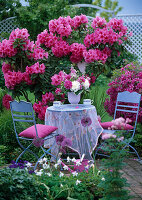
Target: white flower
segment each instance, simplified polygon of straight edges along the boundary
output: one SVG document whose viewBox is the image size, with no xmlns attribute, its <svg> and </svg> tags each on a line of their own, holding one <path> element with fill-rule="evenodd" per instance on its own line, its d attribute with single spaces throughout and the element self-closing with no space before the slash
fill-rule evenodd
<svg viewBox="0 0 142 200">
<path fill-rule="evenodd" d="M 89 165 L 87 165 L 86 164 L 85 169 L 89 169 Z"/>
<path fill-rule="evenodd" d="M 62 183 L 61 185 L 60 183 L 60 187 L 63 187 Z"/>
<path fill-rule="evenodd" d="M 76 184 L 77 185 L 81 183 L 81 181 L 77 179 Z"/>
<path fill-rule="evenodd" d="M 76 166 L 78 166 L 82 165 L 80 161 L 77 161 L 76 164 Z"/>
<path fill-rule="evenodd" d="M 59 177 L 63 177 L 64 175 L 64 173 L 60 172 L 60 173 Z"/>
<path fill-rule="evenodd" d="M 51 167 L 45 163 L 44 165 L 43 163 L 43 169 L 49 169 Z"/>
<path fill-rule="evenodd" d="M 37 172 L 39 171 L 35 172 L 36 175 L 41 176 L 43 172 L 41 171 Z"/>
<path fill-rule="evenodd" d="M 97 173 L 98 176 L 100 173 L 100 169 Z"/>
<path fill-rule="evenodd" d="M 27 166 L 25 167 L 31 167 L 33 165 L 29 162 L 28 161 L 25 165 Z"/>
<path fill-rule="evenodd" d="M 59 164 L 55 164 L 54 166 L 57 170 L 58 165 Z"/>
<path fill-rule="evenodd" d="M 70 162 L 72 160 L 68 157 L 70 156 L 67 157 L 67 162 Z"/>
<path fill-rule="evenodd" d="M 40 159 L 38 162 L 41 164 L 43 164 L 43 159 Z"/>
<path fill-rule="evenodd" d="M 74 158 L 73 157 L 72 162 L 76 162 L 76 159 Z"/>
<path fill-rule="evenodd" d="M 60 158 L 57 162 L 58 165 L 62 163 L 61 159 Z"/>
<path fill-rule="evenodd" d="M 103 176 L 101 180 L 104 181 L 105 181 L 105 178 Z"/>
<path fill-rule="evenodd" d="M 73 172 L 72 173 L 73 176 L 77 176 L 79 174 L 75 171 Z"/>
<path fill-rule="evenodd" d="M 82 83 L 85 89 L 85 90 L 89 88 L 90 86 L 90 84 L 88 80 L 86 79 L 85 78 L 85 82 Z"/>
<path fill-rule="evenodd" d="M 43 169 L 40 169 L 40 172 L 43 172 Z"/>
<path fill-rule="evenodd" d="M 43 159 L 43 162 L 47 162 L 47 158 L 45 156 Z"/>
<path fill-rule="evenodd" d="M 73 80 L 72 85 L 71 91 L 76 92 L 79 90 L 80 90 L 80 83 L 78 81 L 74 81 Z"/>
<path fill-rule="evenodd" d="M 84 158 L 85 154 L 83 154 L 80 160 L 80 162 L 82 162 Z"/>
<path fill-rule="evenodd" d="M 64 170 L 68 170 L 68 166 L 66 165 L 64 165 L 63 168 Z"/>
<path fill-rule="evenodd" d="M 49 177 L 53 175 L 51 173 L 47 173 L 45 174 L 49 176 Z"/>
</svg>

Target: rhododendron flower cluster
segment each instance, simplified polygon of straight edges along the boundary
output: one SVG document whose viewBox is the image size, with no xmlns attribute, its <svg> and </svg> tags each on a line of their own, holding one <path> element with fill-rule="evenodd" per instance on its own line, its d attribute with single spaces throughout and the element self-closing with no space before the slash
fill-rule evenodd
<svg viewBox="0 0 142 200">
<path fill-rule="evenodd" d="M 39 34 L 37 38 L 37 44 L 44 44 L 47 48 L 51 48 L 53 54 L 57 57 L 61 57 L 69 55 L 71 62 L 76 63 L 80 62 L 84 60 L 88 63 L 95 62 L 102 62 L 104 65 L 108 59 L 108 58 L 112 56 L 112 50 L 117 52 L 119 57 L 120 53 L 119 48 L 128 38 L 131 34 L 127 34 L 127 27 L 123 25 L 123 21 L 120 19 L 112 19 L 108 22 L 103 18 L 99 17 L 95 17 L 91 25 L 92 29 L 87 30 L 87 25 L 88 21 L 86 15 L 80 15 L 73 18 L 69 16 L 65 17 L 60 17 L 57 19 L 49 21 L 49 34 L 47 30 L 46 30 Z M 76 41 L 76 36 L 75 32 L 80 32 L 80 29 L 84 31 L 84 38 L 82 38 L 82 43 L 73 42 Z"/>
<path fill-rule="evenodd" d="M 10 109 L 10 105 L 9 101 L 12 101 L 13 100 L 11 96 L 7 94 L 5 95 L 4 96 L 2 100 L 2 104 L 6 109 Z"/>
<path fill-rule="evenodd" d="M 61 71 L 60 70 L 59 74 L 55 74 L 55 75 L 51 77 L 52 82 L 50 83 L 55 86 L 57 86 L 60 88 L 56 88 L 55 93 L 58 94 L 62 92 L 72 92 L 76 93 L 81 92 L 84 90 L 88 90 L 90 86 L 90 77 L 84 75 L 80 76 L 78 74 L 76 70 L 72 67 L 71 66 L 71 70 L 70 74 L 66 74 L 65 72 Z"/>
<path fill-rule="evenodd" d="M 45 113 L 48 106 L 48 103 L 53 102 L 55 97 L 54 98 L 54 94 L 50 92 L 48 93 L 44 93 L 46 94 L 42 95 L 42 101 L 37 102 L 39 103 L 34 103 L 33 107 L 34 111 L 38 114 L 38 118 L 42 120 L 44 120 L 45 116 Z"/>
<path fill-rule="evenodd" d="M 115 108 L 116 100 L 118 92 L 128 91 L 131 92 L 135 91 L 136 92 L 142 94 L 142 66 L 135 66 L 132 62 L 124 67 L 121 68 L 121 69 L 114 72 L 113 81 L 108 84 L 109 85 L 109 89 L 107 91 L 108 96 L 109 94 L 109 98 L 106 98 L 105 103 L 104 105 L 107 112 L 112 116 L 113 116 Z M 138 122 L 142 122 L 142 107 L 140 107 L 138 118 Z M 131 113 L 128 116 L 133 122 L 135 118 L 135 115 Z M 126 118 L 125 114 L 124 113 L 124 118 Z M 118 114 L 117 117 L 120 117 Z"/>
<path fill-rule="evenodd" d="M 36 74 L 41 73 L 42 75 L 45 71 L 45 65 L 38 62 L 30 66 L 31 67 L 26 66 L 26 63 L 24 63 L 26 59 L 22 58 L 22 55 L 20 58 L 21 52 L 21 51 L 25 52 L 25 56 L 33 63 L 32 59 L 33 60 L 40 60 L 44 58 L 44 56 L 47 60 L 48 56 L 48 52 L 45 52 L 45 50 L 41 48 L 38 44 L 34 44 L 34 42 L 29 40 L 29 35 L 27 29 L 20 29 L 18 28 L 14 30 L 10 33 L 9 40 L 3 40 L 0 44 L 0 57 L 5 59 L 6 61 L 6 62 L 3 62 L 2 66 L 2 70 L 4 75 L 5 81 L 5 86 L 9 89 L 14 90 L 15 86 L 25 82 L 26 84 L 31 85 L 35 83 L 31 79 L 31 75 L 35 73 Z M 7 63 L 7 59 L 8 58 L 12 58 L 11 61 L 9 59 Z M 15 63 L 13 63 L 13 60 L 15 60 Z M 20 59 L 20 64 L 19 62 Z"/>
</svg>

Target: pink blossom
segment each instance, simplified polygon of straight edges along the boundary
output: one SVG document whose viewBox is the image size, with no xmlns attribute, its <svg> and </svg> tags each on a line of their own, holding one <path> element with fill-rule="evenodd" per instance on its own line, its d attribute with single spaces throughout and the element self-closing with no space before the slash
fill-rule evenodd
<svg viewBox="0 0 142 200">
<path fill-rule="evenodd" d="M 67 89 L 71 89 L 72 87 L 72 82 L 68 80 L 65 80 L 64 87 Z"/>
<path fill-rule="evenodd" d="M 10 95 L 6 94 L 3 96 L 2 102 L 3 106 L 7 109 L 10 109 L 10 105 L 9 101 L 13 101 L 12 97 Z"/>
<path fill-rule="evenodd" d="M 62 88 L 57 88 L 55 91 L 56 94 L 58 95 L 62 92 L 61 89 Z"/>
</svg>

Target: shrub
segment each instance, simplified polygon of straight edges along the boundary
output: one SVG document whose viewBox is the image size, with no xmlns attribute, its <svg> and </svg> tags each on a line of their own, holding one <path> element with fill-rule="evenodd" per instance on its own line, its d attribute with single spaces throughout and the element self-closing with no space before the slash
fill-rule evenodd
<svg viewBox="0 0 142 200">
<path fill-rule="evenodd" d="M 132 63 L 131 63 L 120 69 L 114 71 L 113 75 L 112 80 L 108 85 L 109 85 L 109 89 L 107 91 L 108 96 L 109 94 L 109 98 L 106 98 L 105 103 L 104 105 L 107 112 L 112 116 L 113 116 L 115 108 L 116 100 L 118 92 L 128 91 L 131 92 L 136 92 L 142 94 L 142 70 L 141 72 L 142 66 L 136 65 L 135 65 Z M 140 106 L 139 114 L 138 118 L 138 122 L 142 122 L 142 106 Z M 135 117 L 135 115 L 131 114 L 130 113 L 129 118 L 133 120 L 133 117 Z M 119 117 L 118 114 L 117 117 Z"/>
<path fill-rule="evenodd" d="M 40 183 L 36 181 L 32 175 L 29 175 L 27 171 L 26 170 L 18 169 L 19 168 L 14 169 L 6 168 L 2 168 L 4 169 L 0 169 L 0 175 L 1 173 L 0 180 L 0 186 L 1 190 L 0 195 L 0 199 L 3 200 L 7 199 L 10 200 L 26 200 L 24 199 L 30 200 L 34 199 L 43 200 L 46 195 L 47 191 L 45 187 L 43 187 Z"/>
</svg>

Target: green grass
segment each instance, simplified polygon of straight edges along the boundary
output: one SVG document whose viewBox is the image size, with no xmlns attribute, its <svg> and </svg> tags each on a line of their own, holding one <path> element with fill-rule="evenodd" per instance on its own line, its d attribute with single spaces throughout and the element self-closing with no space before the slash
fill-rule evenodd
<svg viewBox="0 0 142 200">
<path fill-rule="evenodd" d="M 84 99 L 87 98 L 92 99 L 93 101 L 93 105 L 96 107 L 97 115 L 100 115 L 102 121 L 111 121 L 113 118 L 110 116 L 109 115 L 105 110 L 104 107 L 104 103 L 107 96 L 106 91 L 108 88 L 108 86 L 103 86 L 99 85 L 101 86 L 95 86 L 91 88 L 90 92 L 84 95 L 83 96 L 81 103 L 82 102 L 84 97 Z"/>
</svg>

